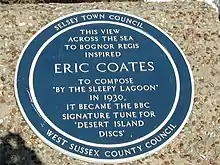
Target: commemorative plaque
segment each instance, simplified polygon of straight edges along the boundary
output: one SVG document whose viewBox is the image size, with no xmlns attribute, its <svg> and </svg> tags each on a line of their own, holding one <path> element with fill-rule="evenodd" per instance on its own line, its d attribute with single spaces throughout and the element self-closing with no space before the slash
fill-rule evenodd
<svg viewBox="0 0 220 165">
<path fill-rule="evenodd" d="M 193 92 L 193 81 L 192 74 L 187 61 L 177 44 L 165 33 L 161 29 L 149 22 L 135 16 L 113 11 L 93 10 L 68 15 L 52 22 L 35 34 L 25 47 L 18 62 L 15 80 L 15 91 L 18 104 L 25 119 L 31 128 L 46 144 L 59 151 L 70 156 L 87 161 L 99 163 L 117 163 L 130 161 L 147 156 L 159 150 L 174 138 L 184 126 L 192 108 Z"/>
</svg>

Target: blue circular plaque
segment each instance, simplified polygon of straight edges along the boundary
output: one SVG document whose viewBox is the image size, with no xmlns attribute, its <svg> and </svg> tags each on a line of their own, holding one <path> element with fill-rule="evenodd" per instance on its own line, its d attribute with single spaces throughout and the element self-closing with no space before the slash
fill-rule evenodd
<svg viewBox="0 0 220 165">
<path fill-rule="evenodd" d="M 23 115 L 30 127 L 45 143 L 61 152 L 73 157 L 87 161 L 102 163 L 117 163 L 129 161 L 144 157 L 159 150 L 175 137 L 182 129 L 192 109 L 193 95 L 193 79 L 189 64 L 177 44 L 166 34 L 160 28 L 145 20 L 132 15 L 111 11 L 96 10 L 70 14 L 50 23 L 33 36 L 24 49 L 17 65 L 15 81 L 15 88 L 17 101 Z"/>
</svg>

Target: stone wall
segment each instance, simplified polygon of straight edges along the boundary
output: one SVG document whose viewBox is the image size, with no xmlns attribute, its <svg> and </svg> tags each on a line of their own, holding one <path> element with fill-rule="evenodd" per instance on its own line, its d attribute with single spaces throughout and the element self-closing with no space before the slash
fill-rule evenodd
<svg viewBox="0 0 220 165">
<path fill-rule="evenodd" d="M 73 159 L 52 149 L 41 141 L 31 130 L 23 118 L 17 106 L 14 94 L 14 76 L 16 64 L 19 56 L 24 46 L 27 42 L 38 30 L 51 21 L 61 16 L 78 11 L 93 9 L 104 9 L 117 10 L 136 15 L 150 21 L 160 27 L 174 39 L 184 52 L 191 66 L 193 72 L 195 84 L 195 100 L 193 110 L 187 123 L 182 131 L 172 142 L 157 153 L 143 159 L 125 164 L 138 165 L 219 165 L 220 159 L 220 65 L 220 23 L 215 10 L 205 3 L 192 1 L 190 2 L 146 3 L 140 1 L 138 2 L 118 2 L 106 3 L 108 2 L 62 5 L 64 4 L 14 5 L 0 5 L 0 90 L 0 164 L 25 164 L 25 160 L 28 165 L 36 164 L 55 165 L 73 165 L 92 164 Z M 9 142 L 7 139 L 13 139 Z"/>
<path fill-rule="evenodd" d="M 38 3 L 76 3 L 91 2 L 110 2 L 115 1 L 119 2 L 122 1 L 120 2 L 127 1 L 139 1 L 137 0 L 0 0 L 0 3 L 5 4 L 11 4 L 18 3 L 22 4 L 27 3 L 35 3 L 33 4 Z"/>
</svg>

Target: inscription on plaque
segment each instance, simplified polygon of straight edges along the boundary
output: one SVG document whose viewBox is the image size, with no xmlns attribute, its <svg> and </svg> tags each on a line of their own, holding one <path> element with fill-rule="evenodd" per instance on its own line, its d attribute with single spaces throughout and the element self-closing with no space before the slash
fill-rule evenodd
<svg viewBox="0 0 220 165">
<path fill-rule="evenodd" d="M 18 62 L 15 81 L 15 90 L 19 106 L 24 117 L 34 132 L 46 143 L 52 147 L 70 156 L 88 161 L 100 163 L 116 163 L 134 160 L 156 152 L 178 134 L 184 125 L 192 108 L 193 92 L 193 79 L 188 63 L 181 50 L 172 39 L 159 28 L 143 19 L 119 12 L 97 10 L 77 13 L 66 16 L 54 21 L 39 31 L 26 45 Z"/>
</svg>

